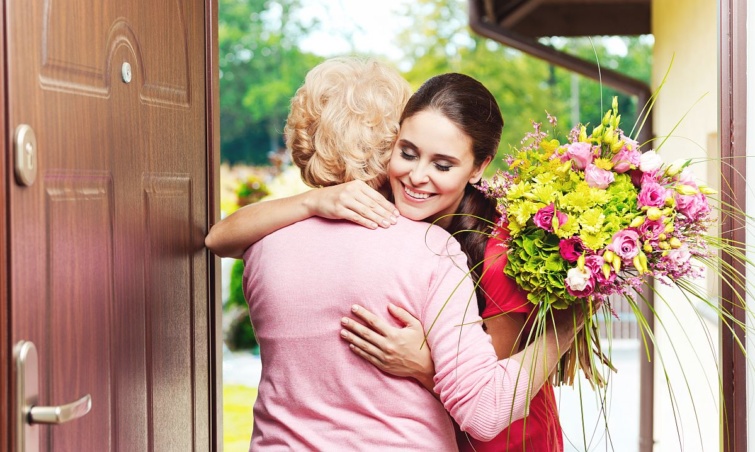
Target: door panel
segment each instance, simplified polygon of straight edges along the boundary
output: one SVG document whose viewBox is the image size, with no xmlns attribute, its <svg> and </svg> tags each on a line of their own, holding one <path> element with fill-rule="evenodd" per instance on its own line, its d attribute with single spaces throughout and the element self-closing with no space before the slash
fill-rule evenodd
<svg viewBox="0 0 755 452">
<path fill-rule="evenodd" d="M 113 300 L 111 283 L 112 241 L 112 192 L 109 174 L 50 173 L 45 176 L 45 214 L 49 223 L 46 234 L 47 266 L 44 270 L 48 278 L 47 305 L 42 309 L 49 314 L 49 323 L 54 325 L 47 333 L 47 353 L 40 352 L 40 358 L 47 357 L 47 363 L 41 363 L 39 367 L 48 369 L 48 378 L 40 376 L 49 389 L 48 405 L 64 403 L 89 393 L 96 402 L 90 414 L 74 422 L 55 427 L 50 438 L 50 449 L 63 451 L 78 450 L 106 450 L 101 447 L 111 443 L 112 431 L 112 343 L 109 326 L 112 322 L 111 313 Z M 98 432 L 97 437 L 87 435 L 79 438 L 78 430 Z"/>
<path fill-rule="evenodd" d="M 208 226 L 208 129 L 206 97 L 205 1 L 103 0 L 8 0 L 4 3 L 7 46 L 8 123 L 12 131 L 18 124 L 29 124 L 36 133 L 38 174 L 32 186 L 21 186 L 8 167 L 9 195 L 11 342 L 33 341 L 39 354 L 40 405 L 59 405 L 92 394 L 92 411 L 82 418 L 60 426 L 38 426 L 40 450 L 209 451 L 212 434 L 211 375 L 213 310 L 209 290 L 208 258 L 202 242 Z"/>
</svg>

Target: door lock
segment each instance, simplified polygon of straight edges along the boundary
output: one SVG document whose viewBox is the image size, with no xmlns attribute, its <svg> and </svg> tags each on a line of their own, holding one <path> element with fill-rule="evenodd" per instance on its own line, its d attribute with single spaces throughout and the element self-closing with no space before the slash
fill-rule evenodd
<svg viewBox="0 0 755 452">
<path fill-rule="evenodd" d="M 37 143 L 34 131 L 28 124 L 21 124 L 16 128 L 14 140 L 15 171 L 16 177 L 19 183 L 25 186 L 31 186 L 36 179 L 37 169 Z"/>
</svg>

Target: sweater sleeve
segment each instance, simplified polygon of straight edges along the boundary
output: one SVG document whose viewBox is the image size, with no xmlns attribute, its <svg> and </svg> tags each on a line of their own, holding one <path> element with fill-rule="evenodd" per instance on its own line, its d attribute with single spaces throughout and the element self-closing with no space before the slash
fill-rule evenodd
<svg viewBox="0 0 755 452">
<path fill-rule="evenodd" d="M 516 361 L 509 359 L 498 361 L 490 339 L 481 327 L 472 280 L 466 276 L 467 269 L 466 260 L 457 242 L 453 240 L 448 242 L 445 248 L 445 256 L 438 256 L 438 264 L 429 288 L 423 321 L 436 371 L 434 388 L 444 406 L 462 429 L 481 441 L 489 441 L 511 423 L 524 417 L 529 375 Z"/>
</svg>

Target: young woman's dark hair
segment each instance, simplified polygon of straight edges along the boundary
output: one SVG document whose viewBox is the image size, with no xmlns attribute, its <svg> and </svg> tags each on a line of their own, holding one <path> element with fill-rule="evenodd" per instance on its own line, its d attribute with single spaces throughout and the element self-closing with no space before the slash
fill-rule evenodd
<svg viewBox="0 0 755 452">
<path fill-rule="evenodd" d="M 488 157 L 495 158 L 504 122 L 498 105 L 492 94 L 479 82 L 471 77 L 456 73 L 447 73 L 429 79 L 412 95 L 403 111 L 400 122 L 423 111 L 432 110 L 442 114 L 457 126 L 471 139 L 475 165 L 480 166 Z M 476 281 L 480 278 L 488 236 L 491 231 L 490 222 L 495 220 L 497 216 L 495 201 L 485 197 L 473 184 L 467 184 L 460 205 L 447 230 L 456 237 L 467 256 L 470 269 L 477 268 L 473 272 Z M 485 297 L 479 285 L 477 291 L 478 306 L 481 314 L 485 307 Z"/>
</svg>

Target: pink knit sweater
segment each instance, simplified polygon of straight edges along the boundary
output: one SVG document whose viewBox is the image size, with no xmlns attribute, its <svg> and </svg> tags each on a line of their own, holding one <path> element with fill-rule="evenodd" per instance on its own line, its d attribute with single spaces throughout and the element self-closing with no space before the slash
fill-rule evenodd
<svg viewBox="0 0 755 452">
<path fill-rule="evenodd" d="M 254 410 L 254 427 L 250 450 L 337 450 L 426 451 L 456 450 L 455 435 L 446 409 L 466 432 L 482 440 L 491 439 L 511 422 L 524 417 L 527 374 L 514 360 L 498 361 L 489 338 L 480 327 L 472 283 L 466 276 L 466 260 L 456 240 L 441 228 L 403 219 L 389 229 L 370 230 L 348 223 L 313 218 L 279 230 L 258 242 L 245 252 L 244 290 L 261 350 L 262 374 Z M 341 317 L 349 315 L 352 304 L 359 304 L 388 319 L 387 302 L 399 305 L 421 320 L 425 328 L 436 371 L 435 388 L 443 405 L 413 379 L 391 377 L 352 353 L 339 335 Z"/>
</svg>

